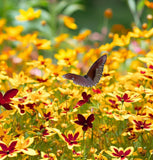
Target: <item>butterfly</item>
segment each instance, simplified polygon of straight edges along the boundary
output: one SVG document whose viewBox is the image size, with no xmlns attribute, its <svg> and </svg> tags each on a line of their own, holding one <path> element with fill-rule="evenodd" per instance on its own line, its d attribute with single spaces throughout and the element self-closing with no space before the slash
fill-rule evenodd
<svg viewBox="0 0 153 160">
<path fill-rule="evenodd" d="M 104 65 L 107 59 L 107 55 L 105 55 L 101 56 L 98 60 L 97 59 L 94 63 L 90 68 L 86 75 L 83 76 L 70 73 L 68 73 L 64 75 L 63 74 L 63 78 L 70 80 L 73 80 L 73 83 L 86 87 L 91 87 L 96 85 L 99 81 L 102 76 L 102 72 L 103 72 Z"/>
</svg>

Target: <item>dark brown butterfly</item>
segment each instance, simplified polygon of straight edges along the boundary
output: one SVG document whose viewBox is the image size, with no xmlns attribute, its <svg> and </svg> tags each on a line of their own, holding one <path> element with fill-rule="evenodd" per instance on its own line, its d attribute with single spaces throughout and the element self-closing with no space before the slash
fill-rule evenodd
<svg viewBox="0 0 153 160">
<path fill-rule="evenodd" d="M 70 79 L 68 80 L 73 80 L 74 83 L 82 86 L 89 87 L 95 86 L 99 81 L 102 76 L 102 74 L 105 62 L 106 62 L 107 57 L 108 56 L 104 55 L 102 56 L 96 61 L 94 63 L 90 68 L 88 72 L 85 76 L 82 76 L 70 73 L 63 75 L 63 78 Z"/>
</svg>

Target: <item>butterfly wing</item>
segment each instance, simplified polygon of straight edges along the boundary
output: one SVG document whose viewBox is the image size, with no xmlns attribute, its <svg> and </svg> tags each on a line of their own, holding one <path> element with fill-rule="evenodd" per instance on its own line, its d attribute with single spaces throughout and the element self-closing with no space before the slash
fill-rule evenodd
<svg viewBox="0 0 153 160">
<path fill-rule="evenodd" d="M 70 80 L 74 80 L 73 81 L 75 84 L 87 87 L 91 87 L 92 85 L 92 84 L 88 79 L 83 76 L 78 75 L 70 73 L 63 75 L 63 78 Z"/>
<path fill-rule="evenodd" d="M 86 76 L 88 80 L 89 79 L 92 80 L 94 85 L 96 85 L 99 81 L 102 76 L 102 74 L 105 62 L 106 62 L 107 56 L 108 55 L 104 55 L 101 57 L 95 62 L 94 63 L 90 68 Z"/>
</svg>

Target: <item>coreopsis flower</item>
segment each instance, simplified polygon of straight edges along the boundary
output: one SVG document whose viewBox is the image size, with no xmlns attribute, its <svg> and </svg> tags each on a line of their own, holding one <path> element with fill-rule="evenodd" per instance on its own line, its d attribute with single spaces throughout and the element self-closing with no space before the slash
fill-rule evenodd
<svg viewBox="0 0 153 160">
<path fill-rule="evenodd" d="M 9 135 L 10 129 L 8 128 L 9 129 L 4 129 L 4 128 L 1 124 L 0 126 L 0 141 L 2 141 L 6 143 L 7 145 L 11 140 L 11 135 Z M 5 111 L 1 113 L 0 116 L 0 117 L 4 115 L 5 117 L 7 115 L 8 116 L 10 112 L 9 111 Z M 0 118 L 1 122 L 3 121 L 3 118 Z M 6 120 L 6 119 L 5 118 L 5 120 Z"/>
<path fill-rule="evenodd" d="M 57 160 L 57 158 L 55 154 L 53 153 L 47 153 L 41 152 L 41 157 L 43 157 L 39 160 Z"/>
<path fill-rule="evenodd" d="M 47 50 L 51 48 L 51 41 L 46 39 L 37 39 L 39 38 L 35 39 L 34 44 L 37 48 L 39 50 Z"/>
<path fill-rule="evenodd" d="M 114 34 L 113 40 L 112 44 L 113 42 L 114 46 L 125 46 L 129 44 L 130 42 L 130 36 L 128 35 L 124 36 L 126 35 L 121 35 L 121 36 L 120 38 L 118 34 Z"/>
<path fill-rule="evenodd" d="M 123 103 L 126 102 L 134 102 L 134 100 L 131 100 L 131 96 L 130 98 L 126 92 L 123 96 L 116 95 L 117 99 Z"/>
<path fill-rule="evenodd" d="M 62 133 L 60 137 L 66 142 L 69 149 L 71 149 L 75 146 L 79 146 L 78 140 L 79 142 L 80 138 L 80 134 L 81 135 L 79 131 L 74 132 L 74 133 L 71 131 L 70 130 L 67 134 L 67 136 L 63 134 Z"/>
<path fill-rule="evenodd" d="M 83 100 L 79 100 L 76 105 L 77 106 L 73 107 L 73 109 L 83 105 L 84 104 L 88 102 L 89 102 L 89 100 L 91 96 L 92 95 L 85 93 L 87 92 L 82 92 L 82 94 Z"/>
<path fill-rule="evenodd" d="M 82 129 L 83 131 L 87 131 L 88 128 L 92 128 L 93 126 L 92 122 L 93 122 L 95 118 L 94 119 L 94 114 L 89 115 L 87 119 L 83 116 L 83 115 L 79 114 L 77 115 L 78 119 L 77 121 L 73 121 L 77 124 L 83 126 Z"/>
<path fill-rule="evenodd" d="M 95 153 L 94 156 L 95 160 L 108 160 L 103 154 L 104 150 L 103 150 L 98 154 Z"/>
<path fill-rule="evenodd" d="M 137 117 L 133 117 L 133 119 L 131 120 L 133 124 L 133 130 L 136 132 L 142 132 L 146 130 L 147 131 L 153 130 L 153 126 L 151 122 L 148 121 L 143 119 L 140 117 L 141 118 Z"/>
<path fill-rule="evenodd" d="M 8 90 L 4 95 L 4 97 L 0 91 L 0 105 L 2 105 L 5 109 L 10 110 L 12 110 L 13 109 L 11 105 L 11 99 L 12 97 L 13 99 L 14 95 L 15 97 L 18 92 L 18 90 L 16 89 L 10 89 L 12 90 Z"/>
<path fill-rule="evenodd" d="M 17 156 L 17 153 L 20 152 L 20 151 L 16 149 L 16 146 L 18 141 L 16 140 L 12 141 L 11 141 L 8 146 L 7 144 L 6 144 L 2 141 L 0 141 L 0 158 L 1 160 L 6 158 L 7 157 L 13 157 Z"/>
<path fill-rule="evenodd" d="M 145 0 L 145 5 L 149 8 L 153 9 L 153 2 L 151 2 L 147 0 Z"/>
<path fill-rule="evenodd" d="M 92 89 L 93 92 L 97 94 L 101 94 L 102 93 L 100 89 Z"/>
<path fill-rule="evenodd" d="M 7 35 L 7 39 L 10 40 L 17 40 L 20 36 L 20 35 L 24 28 L 22 27 L 24 26 L 18 26 L 14 27 L 6 27 L 5 30 Z"/>
<path fill-rule="evenodd" d="M 118 106 L 119 108 L 119 104 L 117 104 L 115 100 L 109 99 L 110 104 L 111 102 L 111 107 L 114 109 L 119 109 Z"/>
<path fill-rule="evenodd" d="M 51 112 L 47 112 L 49 113 L 44 113 L 44 115 L 43 115 L 46 121 L 48 121 L 54 118 L 55 117 L 51 116 Z"/>
<path fill-rule="evenodd" d="M 128 36 L 130 37 L 137 38 L 148 38 L 152 36 L 153 34 L 153 28 L 152 28 L 149 30 L 142 30 L 137 27 L 134 27 L 132 32 L 128 32 Z"/>
<path fill-rule="evenodd" d="M 114 146 L 111 146 L 110 149 L 112 151 L 106 151 L 107 155 L 108 153 L 112 158 L 113 156 L 112 160 L 128 160 L 127 156 L 128 157 L 131 156 L 133 154 L 134 148 L 133 147 L 129 147 L 124 150 L 123 149 L 122 147 L 118 148 Z"/>
<path fill-rule="evenodd" d="M 2 30 L 6 23 L 6 19 L 2 19 L 4 18 L 0 19 L 0 33 L 1 31 Z"/>
<path fill-rule="evenodd" d="M 20 85 L 26 84 L 27 83 L 31 83 L 35 81 L 29 77 L 22 71 L 18 74 L 14 73 L 13 72 L 13 77 L 11 78 L 9 78 L 10 83 L 14 86 L 17 87 Z"/>
<path fill-rule="evenodd" d="M 63 19 L 65 26 L 69 28 L 70 29 L 74 30 L 77 29 L 77 24 L 76 26 L 74 18 L 67 16 L 61 16 L 62 20 Z"/>
<path fill-rule="evenodd" d="M 34 9 L 32 8 L 30 8 L 26 11 L 22 9 L 19 10 L 20 14 L 19 16 L 16 16 L 16 19 L 20 21 L 30 21 L 36 19 L 34 18 L 39 18 L 41 13 L 41 10 L 34 11 Z"/>
<path fill-rule="evenodd" d="M 65 49 L 60 49 L 58 54 L 55 54 L 55 58 L 58 60 L 57 64 L 59 65 L 66 66 L 70 66 L 71 65 L 76 66 L 78 64 L 78 60 L 76 60 L 77 54 L 75 50 L 70 49 L 64 50 Z"/>
<path fill-rule="evenodd" d="M 32 67 L 35 68 L 41 69 L 50 68 L 51 66 L 52 60 L 49 58 L 44 58 L 43 56 L 39 56 L 38 59 L 39 60 L 34 60 L 30 62 L 25 63 L 27 64 L 27 65 Z M 41 76 L 42 72 L 40 71 L 42 70 L 38 71 L 37 75 L 38 74 L 37 76 Z"/>
<path fill-rule="evenodd" d="M 55 45 L 59 44 L 58 45 L 62 42 L 65 41 L 65 40 L 69 35 L 65 33 L 62 33 L 62 34 L 55 38 L 55 42 L 58 43 Z"/>
<path fill-rule="evenodd" d="M 79 41 L 80 41 L 84 40 L 87 36 L 91 34 L 91 31 L 89 30 L 85 30 L 84 32 L 79 34 L 78 36 L 74 36 L 74 40 L 75 39 Z"/>
<path fill-rule="evenodd" d="M 24 139 L 23 135 L 22 137 L 21 135 L 18 139 L 18 142 L 16 146 L 16 149 L 24 153 L 25 154 L 29 155 L 34 156 L 38 154 L 34 149 L 28 148 L 33 142 L 34 140 L 34 138 L 30 138 Z"/>
</svg>

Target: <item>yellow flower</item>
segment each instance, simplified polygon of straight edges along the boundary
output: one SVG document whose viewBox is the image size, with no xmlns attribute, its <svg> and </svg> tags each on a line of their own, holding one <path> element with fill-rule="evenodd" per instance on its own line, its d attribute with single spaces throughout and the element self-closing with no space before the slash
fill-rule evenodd
<svg viewBox="0 0 153 160">
<path fill-rule="evenodd" d="M 38 10 L 34 12 L 34 9 L 32 8 L 30 8 L 26 11 L 25 11 L 22 9 L 19 10 L 20 14 L 19 16 L 16 16 L 16 19 L 20 21 L 28 21 L 29 20 L 30 21 L 36 19 L 34 18 L 39 18 L 41 13 L 41 10 Z"/>
<path fill-rule="evenodd" d="M 76 59 L 77 55 L 76 51 L 71 49 L 67 49 L 66 52 L 64 49 L 60 49 L 58 54 L 55 54 L 55 57 L 58 61 L 58 65 L 65 65 L 63 66 L 74 65 L 75 66 L 78 62 Z"/>
<path fill-rule="evenodd" d="M 24 28 L 22 27 L 24 26 L 19 26 L 15 27 L 6 27 L 5 30 L 7 35 L 7 39 L 10 40 L 14 40 L 18 39 L 20 35 Z"/>
<path fill-rule="evenodd" d="M 112 151 L 107 151 L 105 152 L 111 156 L 111 157 L 115 157 L 111 159 L 113 160 L 117 160 L 118 158 L 118 160 L 125 159 L 123 160 L 128 160 L 128 158 L 127 157 L 132 155 L 134 150 L 134 148 L 132 147 L 127 147 L 124 151 L 122 147 L 118 148 L 114 146 L 111 146 L 110 149 Z"/>
<path fill-rule="evenodd" d="M 35 81 L 33 80 L 26 75 L 25 75 L 23 71 L 22 70 L 19 74 L 13 73 L 13 78 L 9 78 L 9 80 L 12 85 L 18 87 L 16 86 L 22 85 L 27 83 L 31 83 Z"/>
<path fill-rule="evenodd" d="M 69 35 L 65 33 L 60 34 L 58 37 L 55 38 L 55 42 L 58 44 L 65 40 Z"/>
<path fill-rule="evenodd" d="M 30 148 L 27 148 L 33 143 L 34 139 L 35 138 L 28 138 L 25 140 L 23 136 L 20 136 L 18 140 L 17 147 L 16 145 L 17 150 L 19 150 L 26 154 L 33 156 L 38 154 L 36 151 Z"/>
<path fill-rule="evenodd" d="M 39 160 L 49 160 L 49 159 L 53 160 L 57 160 L 56 155 L 53 153 L 48 153 L 50 154 L 42 152 L 41 151 L 41 155 L 42 159 Z"/>
<path fill-rule="evenodd" d="M 129 44 L 130 42 L 130 36 L 129 35 L 125 36 L 126 35 L 121 35 L 121 36 L 120 38 L 118 34 L 114 34 L 113 40 L 112 44 L 113 42 L 114 46 L 125 46 Z"/>
<path fill-rule="evenodd" d="M 0 32 L 6 23 L 6 19 L 0 19 Z"/>
<path fill-rule="evenodd" d="M 91 31 L 89 30 L 85 30 L 84 32 L 79 34 L 78 36 L 74 36 L 74 39 L 76 39 L 80 41 L 84 40 L 87 36 L 91 34 Z"/>
<path fill-rule="evenodd" d="M 61 16 L 61 17 L 64 21 L 65 26 L 69 28 L 69 29 L 73 29 L 73 30 L 77 29 L 77 25 L 73 22 L 75 21 L 74 18 L 67 16 Z"/>
<path fill-rule="evenodd" d="M 148 0 L 145 0 L 145 5 L 149 8 L 153 9 L 153 2 L 149 2 Z"/>
<path fill-rule="evenodd" d="M 46 50 L 51 48 L 51 41 L 50 40 L 42 39 L 35 39 L 34 44 L 36 45 L 37 49 Z"/>
<path fill-rule="evenodd" d="M 152 28 L 149 30 L 141 30 L 137 27 L 134 27 L 133 30 L 133 32 L 129 32 L 128 35 L 129 37 L 138 38 L 148 38 L 152 36 L 153 34 L 153 28 Z"/>
</svg>

